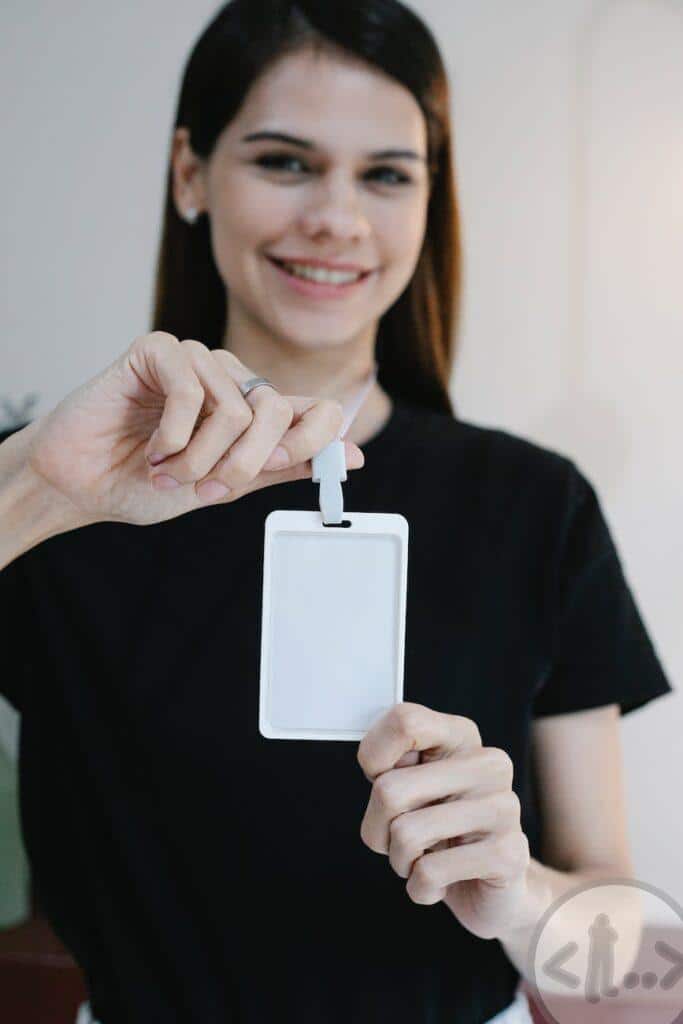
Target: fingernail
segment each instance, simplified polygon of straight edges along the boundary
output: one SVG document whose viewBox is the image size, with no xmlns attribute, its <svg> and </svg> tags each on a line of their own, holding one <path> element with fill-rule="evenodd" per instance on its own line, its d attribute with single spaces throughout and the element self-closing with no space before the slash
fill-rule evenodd
<svg viewBox="0 0 683 1024">
<path fill-rule="evenodd" d="M 166 474 L 159 474 L 152 478 L 152 486 L 158 490 L 169 490 L 180 486 L 178 481 Z"/>
<path fill-rule="evenodd" d="M 224 497 L 229 491 L 228 487 L 216 480 L 210 480 L 204 482 L 197 487 L 196 492 L 199 498 L 203 501 L 209 501 Z"/>
<path fill-rule="evenodd" d="M 285 448 L 281 446 L 277 446 L 269 458 L 264 465 L 264 468 L 271 469 L 278 469 L 283 468 L 289 465 L 290 459 L 289 455 Z"/>
<path fill-rule="evenodd" d="M 147 456 L 148 462 L 152 465 L 156 465 L 163 461 L 167 457 L 160 454 L 153 454 Z"/>
<path fill-rule="evenodd" d="M 365 462 L 365 457 L 361 448 L 351 443 L 350 443 L 347 452 L 347 461 L 353 463 L 358 463 L 358 468 L 362 468 Z"/>
</svg>

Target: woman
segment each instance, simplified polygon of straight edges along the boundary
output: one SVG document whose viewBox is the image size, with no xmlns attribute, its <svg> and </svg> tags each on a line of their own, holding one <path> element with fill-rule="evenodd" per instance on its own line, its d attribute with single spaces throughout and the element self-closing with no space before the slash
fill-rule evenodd
<svg viewBox="0 0 683 1024">
<path fill-rule="evenodd" d="M 553 899 L 580 880 L 632 873 L 620 782 L 619 716 L 671 690 L 637 610 L 593 487 L 569 458 L 503 431 L 457 420 L 447 396 L 461 267 L 444 67 L 427 27 L 396 0 L 233 1 L 222 9 L 198 40 L 185 70 L 173 136 L 152 333 L 138 337 L 111 367 L 0 444 L 2 621 L 17 670 L 3 680 L 3 692 L 22 713 L 20 760 L 24 836 L 40 905 L 85 972 L 90 998 L 83 1014 L 104 1024 L 168 1021 L 454 1021 L 465 1024 L 531 1020 L 520 983 L 533 928 Z M 265 739 L 258 731 L 258 655 L 264 519 L 273 508 L 316 508 L 310 458 L 339 433 L 343 414 L 366 379 L 371 387 L 346 437 L 348 510 L 401 512 L 411 523 L 404 702 L 379 718 L 360 743 Z M 329 265 L 353 276 L 322 279 Z M 256 376 L 273 385 L 250 388 Z"/>
</svg>

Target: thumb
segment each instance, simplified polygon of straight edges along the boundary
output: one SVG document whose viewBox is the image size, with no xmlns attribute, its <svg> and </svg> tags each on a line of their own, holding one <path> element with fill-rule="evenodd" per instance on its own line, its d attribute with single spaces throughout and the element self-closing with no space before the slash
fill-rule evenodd
<svg viewBox="0 0 683 1024">
<path fill-rule="evenodd" d="M 288 466 L 289 459 L 289 455 L 285 448 L 280 445 L 278 445 L 271 454 L 262 467 L 264 471 L 269 472 L 283 469 Z M 362 451 L 355 443 L 348 441 L 344 441 L 345 451 L 345 459 L 347 469 L 354 469 L 361 468 L 364 464 L 364 455 Z M 308 460 L 302 464 L 311 471 L 312 461 Z"/>
</svg>

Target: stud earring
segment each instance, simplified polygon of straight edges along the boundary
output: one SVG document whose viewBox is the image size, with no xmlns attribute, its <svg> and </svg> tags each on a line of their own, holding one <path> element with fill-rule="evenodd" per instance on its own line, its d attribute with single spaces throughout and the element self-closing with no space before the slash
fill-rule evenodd
<svg viewBox="0 0 683 1024">
<path fill-rule="evenodd" d="M 193 224 L 197 221 L 198 212 L 195 207 L 188 207 L 184 213 L 184 218 L 188 224 Z"/>
</svg>

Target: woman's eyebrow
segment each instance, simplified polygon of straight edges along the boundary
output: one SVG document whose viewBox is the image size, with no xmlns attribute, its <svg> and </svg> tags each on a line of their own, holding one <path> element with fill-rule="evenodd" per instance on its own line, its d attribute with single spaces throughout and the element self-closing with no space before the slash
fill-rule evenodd
<svg viewBox="0 0 683 1024">
<path fill-rule="evenodd" d="M 311 141 L 298 138 L 281 132 L 269 131 L 260 131 L 245 135 L 241 141 L 246 142 L 265 140 L 279 141 L 308 150 L 315 149 L 315 144 Z M 413 150 L 391 149 L 387 149 L 365 154 L 367 160 L 399 158 L 411 159 L 426 162 L 426 158 Z"/>
</svg>

